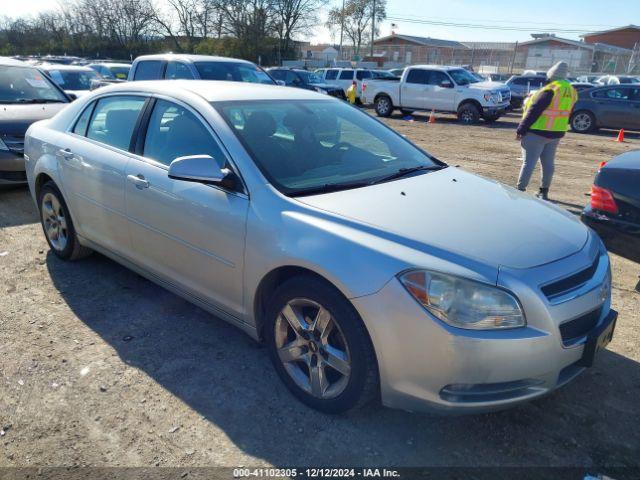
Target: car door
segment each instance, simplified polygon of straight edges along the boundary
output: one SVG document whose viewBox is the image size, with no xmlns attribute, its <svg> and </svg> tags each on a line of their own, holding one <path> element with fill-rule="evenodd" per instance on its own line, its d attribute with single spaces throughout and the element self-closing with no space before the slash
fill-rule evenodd
<svg viewBox="0 0 640 480">
<path fill-rule="evenodd" d="M 407 73 L 405 81 L 401 85 L 401 106 L 403 107 L 419 109 L 424 109 L 429 108 L 430 104 L 428 102 L 427 98 L 430 88 L 428 84 L 429 72 L 428 70 L 416 68 L 412 68 Z"/>
<path fill-rule="evenodd" d="M 177 157 L 202 154 L 210 155 L 222 166 L 234 169 L 225 151 L 210 128 L 196 112 L 184 104 L 157 98 L 147 111 L 145 125 L 141 130 L 135 156 L 127 166 L 125 191 L 127 216 L 136 263 L 168 282 L 198 298 L 233 314 L 240 315 L 242 311 L 242 276 L 246 218 L 248 207 L 248 196 L 242 192 L 230 192 L 218 187 L 168 178 L 169 164 Z"/>
<path fill-rule="evenodd" d="M 628 120 L 629 122 L 629 129 L 633 129 L 640 130 L 640 88 L 636 87 L 631 88 L 630 97 L 632 110 Z"/>
<path fill-rule="evenodd" d="M 61 138 L 58 154 L 66 197 L 70 205 L 76 227 L 81 235 L 116 253 L 127 256 L 130 252 L 130 242 L 125 214 L 124 191 L 126 165 L 130 158 L 129 150 L 138 119 L 147 100 L 147 96 L 131 95 L 111 95 L 102 97 L 88 105 L 79 117 L 73 128 Z"/>
<path fill-rule="evenodd" d="M 618 128 L 630 128 L 629 123 L 635 112 L 634 104 L 631 100 L 631 88 L 627 87 L 611 87 L 593 92 L 593 99 L 596 104 L 596 113 L 598 125 L 603 127 Z"/>
<path fill-rule="evenodd" d="M 354 78 L 354 70 L 350 69 L 344 69 L 340 71 L 338 77 L 337 82 L 341 88 L 343 88 L 346 96 L 347 89 L 352 85 Z"/>
<path fill-rule="evenodd" d="M 449 111 L 455 111 L 455 104 L 456 90 L 462 91 L 462 87 L 455 87 L 455 84 L 447 73 L 435 70 L 430 70 L 428 80 L 429 92 L 429 101 L 430 107 L 436 110 Z"/>
</svg>

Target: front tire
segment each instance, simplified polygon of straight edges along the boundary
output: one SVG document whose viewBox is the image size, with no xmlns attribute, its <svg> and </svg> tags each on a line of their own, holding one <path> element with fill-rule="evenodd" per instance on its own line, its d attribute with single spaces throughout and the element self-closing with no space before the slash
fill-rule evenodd
<svg viewBox="0 0 640 480">
<path fill-rule="evenodd" d="M 459 107 L 457 114 L 459 122 L 466 125 L 470 125 L 477 124 L 480 118 L 480 112 L 477 106 L 472 103 L 465 103 Z"/>
<path fill-rule="evenodd" d="M 571 117 L 570 121 L 572 130 L 577 133 L 588 133 L 594 131 L 596 128 L 596 120 L 594 115 L 590 112 L 586 110 L 581 110 L 574 113 Z"/>
<path fill-rule="evenodd" d="M 292 394 L 309 407 L 327 413 L 337 414 L 365 405 L 378 394 L 378 372 L 376 359 L 368 333 L 357 312 L 348 300 L 331 285 L 316 277 L 304 275 L 289 279 L 276 290 L 266 309 L 265 338 L 270 357 L 278 374 Z"/>
<path fill-rule="evenodd" d="M 388 117 L 392 114 L 393 110 L 393 105 L 391 100 L 387 95 L 382 95 L 375 99 L 375 110 L 377 115 L 381 117 Z"/>
<path fill-rule="evenodd" d="M 92 251 L 79 243 L 75 229 L 67 206 L 61 193 L 57 187 L 53 182 L 49 181 L 44 184 L 39 192 L 38 203 L 40 214 L 41 223 L 45 236 L 51 250 L 55 255 L 64 260 L 75 260 L 89 255 Z"/>
</svg>

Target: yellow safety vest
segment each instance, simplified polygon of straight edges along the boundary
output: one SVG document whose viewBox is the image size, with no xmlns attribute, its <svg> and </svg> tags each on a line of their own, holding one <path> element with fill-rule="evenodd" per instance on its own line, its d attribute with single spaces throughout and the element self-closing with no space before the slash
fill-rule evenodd
<svg viewBox="0 0 640 480">
<path fill-rule="evenodd" d="M 356 88 L 353 84 L 348 88 L 347 93 L 347 98 L 350 104 L 355 104 L 357 95 L 357 86 Z"/>
<path fill-rule="evenodd" d="M 538 130 L 564 132 L 568 130 L 571 111 L 577 100 L 577 92 L 567 80 L 556 80 L 546 85 L 535 93 L 525 100 L 523 107 L 523 119 L 526 114 L 530 106 L 534 103 L 536 99 L 542 92 L 552 90 L 553 96 L 551 103 L 531 126 L 529 130 Z"/>
</svg>

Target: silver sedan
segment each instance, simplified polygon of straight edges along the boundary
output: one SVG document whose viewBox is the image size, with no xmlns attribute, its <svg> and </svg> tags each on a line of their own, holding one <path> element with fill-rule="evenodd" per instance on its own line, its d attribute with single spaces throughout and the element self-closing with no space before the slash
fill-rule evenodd
<svg viewBox="0 0 640 480">
<path fill-rule="evenodd" d="M 52 253 L 65 260 L 76 260 L 96 250 L 236 325 L 266 345 L 278 375 L 293 394 L 309 406 L 327 412 L 342 412 L 376 399 L 396 409 L 471 412 L 502 408 L 549 393 L 586 369 L 612 337 L 617 313 L 610 309 L 611 274 L 608 256 L 599 238 L 567 212 L 498 183 L 446 165 L 367 114 L 339 100 L 301 89 L 223 82 L 171 81 L 127 83 L 98 90 L 71 104 L 51 120 L 35 124 L 27 132 L 25 149 L 28 180 Z"/>
</svg>

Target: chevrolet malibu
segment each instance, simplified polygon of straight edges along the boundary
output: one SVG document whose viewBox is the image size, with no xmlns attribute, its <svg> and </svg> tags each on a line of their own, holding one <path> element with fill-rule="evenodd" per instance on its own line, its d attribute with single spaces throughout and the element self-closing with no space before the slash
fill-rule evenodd
<svg viewBox="0 0 640 480">
<path fill-rule="evenodd" d="M 96 250 L 235 325 L 266 345 L 275 370 L 288 389 L 305 404 L 324 412 L 343 412 L 378 398 L 387 406 L 415 411 L 474 412 L 503 408 L 547 394 L 568 382 L 592 364 L 597 354 L 611 339 L 617 315 L 610 307 L 611 276 L 608 255 L 597 236 L 566 212 L 503 185 L 446 165 L 369 115 L 334 98 L 301 89 L 247 83 L 191 81 L 126 83 L 101 89 L 83 97 L 50 120 L 32 125 L 26 137 L 27 177 L 50 249 L 63 260 L 76 260 Z"/>
</svg>

